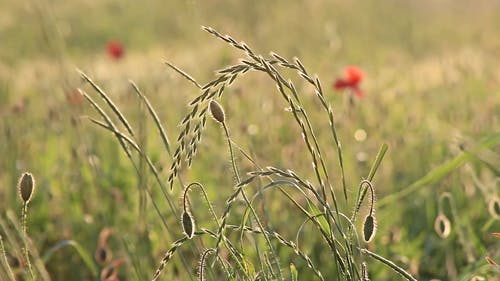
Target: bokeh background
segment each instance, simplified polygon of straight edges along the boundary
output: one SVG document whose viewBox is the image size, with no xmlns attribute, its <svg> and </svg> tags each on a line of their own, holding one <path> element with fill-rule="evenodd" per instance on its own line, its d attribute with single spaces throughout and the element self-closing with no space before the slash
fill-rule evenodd
<svg viewBox="0 0 500 281">
<path fill-rule="evenodd" d="M 23 171 L 31 171 L 37 180 L 37 189 L 29 210 L 29 233 L 41 256 L 62 240 L 76 241 L 83 250 L 93 255 L 103 228 L 113 229 L 109 242 L 115 258 L 124 258 L 127 265 L 120 268 L 121 280 L 148 280 L 168 247 L 181 233 L 177 217 L 171 215 L 151 174 L 146 171 L 139 176 L 111 134 L 91 123 L 85 116 L 98 116 L 76 91 L 78 87 L 95 94 L 81 79 L 76 69 L 82 70 L 104 89 L 143 136 L 141 141 L 166 181 L 171 163 L 152 122 L 130 87 L 129 79 L 137 83 L 152 102 L 174 147 L 180 130 L 179 123 L 188 111 L 187 103 L 199 94 L 199 89 L 163 63 L 168 60 L 203 84 L 215 77 L 215 70 L 237 63 L 244 54 L 203 31 L 200 26 L 208 26 L 245 42 L 256 52 L 267 56 L 271 50 L 288 59 L 298 56 L 309 71 L 321 79 L 325 93 L 334 110 L 344 155 L 346 178 L 350 195 L 355 196 L 360 180 L 366 176 L 380 146 L 385 142 L 390 146 L 374 181 L 381 206 L 377 209 L 378 233 L 370 248 L 400 265 L 421 280 L 470 280 L 475 276 L 497 281 L 499 271 L 485 261 L 486 255 L 500 263 L 500 241 L 490 234 L 500 231 L 499 173 L 500 169 L 500 30 L 500 1 L 433 0 L 419 1 L 330 1 L 322 0 L 300 1 L 210 1 L 50 0 L 14 1 L 0 0 L 0 215 L 8 224 L 9 211 L 20 215 L 21 205 L 16 189 L 17 180 Z M 234 141 L 253 157 L 259 165 L 294 169 L 306 178 L 315 179 L 300 132 L 274 85 L 265 75 L 249 73 L 232 85 L 221 100 Z M 225 200 L 234 185 L 224 138 L 219 125 L 209 122 L 192 168 L 182 170 L 183 180 L 203 182 L 218 212 L 222 212 Z M 291 239 L 302 222 L 290 203 L 271 191 L 259 207 L 273 228 Z M 296 82 L 313 121 L 336 183 L 340 174 L 327 121 L 311 88 L 305 82 Z M 53 281 L 73 276 L 74 280 L 96 280 L 80 256 L 68 247 L 63 247 L 44 261 Z M 332 85 L 351 64 L 363 69 L 364 77 L 361 86 L 366 96 L 360 99 L 344 91 L 336 91 Z M 452 234 L 443 240 L 436 233 L 433 226 L 438 213 L 438 197 L 447 192 L 451 194 L 455 207 L 445 204 L 444 211 L 452 222 Z M 323 251 L 320 239 L 315 239 L 310 228 L 310 239 L 303 246 L 328 277 L 331 255 Z M 178 235 L 168 235 L 148 199 L 142 202 L 141 186 L 150 186 L 164 217 Z M 165 270 L 165 280 L 191 280 L 195 273 L 187 271 L 178 259 Z M 284 250 L 280 255 L 284 268 L 293 260 L 299 270 L 299 280 L 311 280 L 312 274 L 303 263 L 294 260 L 293 254 Z M 400 276 L 371 261 L 369 267 L 373 280 L 399 280 Z M 202 225 L 211 226 L 203 201 L 193 198 L 195 215 Z M 388 198 L 430 174 L 428 181 L 395 200 Z M 15 260 L 21 249 L 3 235 L 9 259 Z M 189 248 L 181 252 L 195 269 L 199 249 Z M 243 172 L 255 169 L 240 153 L 237 158 Z M 122 50 L 119 56 L 109 55 L 109 42 L 116 42 Z M 177 185 L 171 193 L 175 205 L 181 194 Z M 451 168 L 445 172 L 435 173 L 444 164 Z M 483 146 L 485 138 L 494 139 Z"/>
</svg>

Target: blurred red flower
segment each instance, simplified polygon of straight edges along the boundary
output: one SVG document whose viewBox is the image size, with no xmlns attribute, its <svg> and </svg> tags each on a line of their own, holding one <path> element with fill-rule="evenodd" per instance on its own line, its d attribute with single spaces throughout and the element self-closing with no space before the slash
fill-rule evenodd
<svg viewBox="0 0 500 281">
<path fill-rule="evenodd" d="M 336 79 L 333 85 L 333 87 L 338 91 L 347 89 L 352 91 L 357 97 L 361 98 L 364 96 L 364 92 L 360 89 L 359 85 L 364 78 L 364 74 L 362 70 L 358 67 L 354 66 L 349 66 L 344 69 L 344 77 Z"/>
<path fill-rule="evenodd" d="M 77 90 L 79 89 L 74 89 L 67 92 L 66 97 L 68 104 L 72 105 L 73 106 L 80 106 L 82 105 L 84 101 L 84 96 Z"/>
<path fill-rule="evenodd" d="M 115 60 L 118 60 L 122 58 L 124 54 L 124 48 L 121 42 L 117 40 L 112 40 L 107 43 L 107 52 L 110 57 Z"/>
</svg>

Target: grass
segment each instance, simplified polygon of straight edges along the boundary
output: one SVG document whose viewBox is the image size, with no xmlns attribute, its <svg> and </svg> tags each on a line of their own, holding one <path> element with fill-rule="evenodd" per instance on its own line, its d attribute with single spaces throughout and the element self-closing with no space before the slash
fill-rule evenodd
<svg viewBox="0 0 500 281">
<path fill-rule="evenodd" d="M 362 279 L 367 271 L 371 280 L 419 279 L 470 280 L 474 276 L 494 280 L 499 271 L 486 258 L 499 262 L 499 240 L 490 234 L 498 231 L 498 172 L 499 146 L 498 51 L 496 1 L 475 5 L 460 0 L 452 6 L 428 1 L 400 3 L 395 1 L 349 3 L 316 1 L 299 5 L 281 1 L 218 5 L 193 1 L 149 2 L 140 9 L 130 2 L 39 2 L 39 6 L 0 2 L 1 11 L 9 11 L 0 23 L 0 35 L 9 39 L 0 52 L 0 127 L 4 136 L 0 144 L 1 277 L 31 279 L 22 246 L 27 242 L 32 269 L 37 280 L 62 280 L 70 275 L 79 280 L 96 280 L 117 277 L 121 280 L 151 280 L 156 271 L 160 280 L 279 279 L 305 280 Z M 360 100 L 335 92 L 330 85 L 346 65 L 357 64 L 367 73 L 362 85 L 367 97 Z M 20 222 L 23 203 L 15 187 L 24 171 L 32 173 L 38 185 L 27 213 L 27 240 Z M 120 38 L 126 47 L 125 58 L 115 62 L 104 55 L 105 40 Z M 110 259 L 102 263 L 91 256 L 104 246 L 99 235 L 112 228 L 104 247 Z M 374 208 L 377 228 L 371 240 L 369 216 Z M 224 110 L 224 118 L 209 118 L 218 109 L 213 100 Z M 225 43 L 199 30 L 202 24 L 217 27 L 204 29 Z M 445 227 L 444 218 L 449 222 L 449 233 L 435 231 Z M 231 33 L 235 41 L 217 32 Z M 78 87 L 86 98 L 80 99 Z"/>
</svg>

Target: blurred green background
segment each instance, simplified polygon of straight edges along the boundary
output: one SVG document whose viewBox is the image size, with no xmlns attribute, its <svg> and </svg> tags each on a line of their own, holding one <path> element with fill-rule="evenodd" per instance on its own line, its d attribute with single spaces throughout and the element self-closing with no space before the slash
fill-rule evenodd
<svg viewBox="0 0 500 281">
<path fill-rule="evenodd" d="M 134 80 L 153 103 L 173 145 L 180 131 L 179 123 L 188 111 L 187 103 L 199 94 L 199 90 L 163 63 L 169 61 L 193 76 L 201 85 L 216 77 L 213 71 L 238 62 L 245 55 L 203 31 L 201 25 L 208 26 L 245 42 L 255 51 L 266 56 L 273 51 L 288 59 L 298 56 L 310 73 L 318 73 L 328 100 L 333 107 L 344 154 L 346 177 L 350 195 L 355 196 L 360 179 L 366 177 L 380 145 L 387 142 L 389 150 L 375 178 L 377 197 L 383 203 L 377 208 L 378 232 L 369 248 L 392 260 L 422 280 L 471 280 L 475 275 L 494 280 L 496 272 L 485 260 L 486 255 L 500 263 L 500 241 L 490 234 L 500 232 L 499 209 L 487 208 L 499 200 L 500 66 L 500 1 L 433 0 L 419 1 L 331 1 L 321 0 L 299 1 L 207 1 L 53 0 L 12 1 L 0 0 L 0 211 L 5 220 L 7 209 L 20 214 L 21 206 L 15 187 L 22 172 L 31 171 L 37 180 L 37 190 L 29 209 L 28 231 L 41 256 L 61 240 L 72 239 L 93 256 L 100 232 L 105 226 L 114 229 L 109 241 L 115 258 L 124 257 L 128 265 L 119 268 L 122 280 L 148 280 L 171 243 L 182 235 L 177 218 L 170 213 L 151 174 L 147 172 L 138 175 L 112 135 L 81 117 L 98 115 L 74 93 L 79 86 L 95 97 L 95 92 L 82 82 L 76 69 L 82 69 L 105 90 L 144 137 L 141 141 L 166 181 L 171 163 L 154 126 L 131 89 L 128 80 Z M 292 169 L 307 179 L 314 179 L 306 149 L 296 125 L 272 82 L 262 74 L 249 73 L 228 88 L 222 101 L 234 141 L 243 148 L 261 165 Z M 182 171 L 183 180 L 203 182 L 220 215 L 234 184 L 222 130 L 210 120 L 192 168 Z M 297 82 L 337 186 L 340 174 L 326 116 L 321 111 L 312 89 L 305 82 Z M 273 191 L 259 205 L 273 229 L 291 239 L 302 222 L 292 205 Z M 74 280 L 96 280 L 74 250 L 63 248 L 52 255 L 45 265 L 54 281 L 73 275 Z M 472 150 L 467 162 L 442 175 L 431 174 L 431 182 L 395 201 L 383 201 L 386 197 L 397 193 L 435 169 L 492 136 L 498 139 L 491 146 Z M 347 65 L 358 65 L 366 74 L 361 86 L 366 94 L 365 99 L 354 99 L 333 89 L 332 84 Z M 443 240 L 434 232 L 434 221 L 438 213 L 438 197 L 445 192 L 452 194 L 457 213 L 455 218 L 447 204 L 444 209 L 452 223 L 452 234 Z M 304 249 L 329 278 L 330 253 L 322 252 L 321 240 L 309 228 L 310 240 L 304 242 Z M 140 186 L 150 186 L 164 217 L 176 235 L 170 235 L 163 228 L 149 200 L 143 213 L 140 207 Z M 176 257 L 166 269 L 163 280 L 191 280 L 195 272 L 187 272 Z M 280 255 L 284 269 L 293 261 L 299 270 L 299 280 L 312 280 L 312 272 L 284 248 Z M 194 214 L 201 227 L 214 227 L 203 202 L 193 194 Z M 399 280 L 399 276 L 371 260 L 368 265 L 373 280 Z M 110 40 L 120 40 L 125 51 L 123 58 L 116 60 L 107 55 L 106 46 Z M 190 266 L 196 268 L 199 246 L 181 251 Z M 19 256 L 19 249 L 3 235 L 9 257 Z M 239 153 L 238 160 L 243 173 L 256 169 Z M 170 195 L 177 207 L 180 190 L 178 184 Z M 232 221 L 237 223 L 240 213 L 236 212 Z"/>
</svg>

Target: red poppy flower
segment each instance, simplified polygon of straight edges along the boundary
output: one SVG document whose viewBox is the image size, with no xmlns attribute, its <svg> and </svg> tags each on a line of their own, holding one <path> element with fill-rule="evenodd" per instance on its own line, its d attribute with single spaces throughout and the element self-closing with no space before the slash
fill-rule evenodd
<svg viewBox="0 0 500 281">
<path fill-rule="evenodd" d="M 349 66 L 344 69 L 344 77 L 336 79 L 333 85 L 334 88 L 339 91 L 347 89 L 352 91 L 357 97 L 362 98 L 364 95 L 363 91 L 360 89 L 359 85 L 363 79 L 364 75 L 363 71 L 359 68 L 355 66 Z"/>
<path fill-rule="evenodd" d="M 107 52 L 110 57 L 115 60 L 118 60 L 122 58 L 124 54 L 124 48 L 122 44 L 117 40 L 112 40 L 107 43 Z"/>
</svg>

